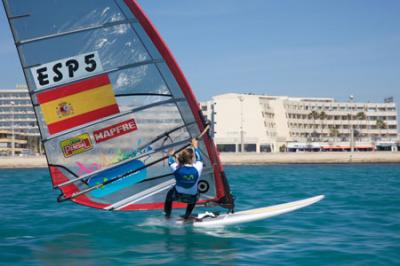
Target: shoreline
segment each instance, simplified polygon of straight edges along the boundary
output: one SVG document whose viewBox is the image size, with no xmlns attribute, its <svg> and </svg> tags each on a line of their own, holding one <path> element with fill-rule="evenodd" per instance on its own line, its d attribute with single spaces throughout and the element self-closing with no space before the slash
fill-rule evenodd
<svg viewBox="0 0 400 266">
<path fill-rule="evenodd" d="M 387 164 L 400 163 L 400 152 L 317 152 L 305 152 L 301 153 L 224 153 L 220 153 L 221 162 L 225 165 L 258 165 L 281 164 L 381 164 Z M 0 169 L 31 168 L 47 168 L 47 162 L 45 156 L 40 156 L 36 157 L 0 157 Z"/>
<path fill-rule="evenodd" d="M 285 153 L 266 153 L 262 154 L 246 153 L 241 154 L 227 153 L 220 153 L 221 161 L 226 165 L 250 165 L 273 164 L 375 164 L 400 163 L 400 152 L 321 152 L 311 152 L 293 153 L 287 152 Z"/>
<path fill-rule="evenodd" d="M 47 168 L 47 161 L 45 156 L 23 157 L 16 156 L 14 157 L 0 157 L 0 169 L 6 169 L 25 168 Z"/>
</svg>

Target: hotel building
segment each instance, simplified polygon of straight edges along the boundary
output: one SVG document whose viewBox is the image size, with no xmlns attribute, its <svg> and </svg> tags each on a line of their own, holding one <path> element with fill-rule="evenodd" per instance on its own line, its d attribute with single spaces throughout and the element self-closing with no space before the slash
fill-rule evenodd
<svg viewBox="0 0 400 266">
<path fill-rule="evenodd" d="M 238 94 L 230 93 L 213 97 L 211 101 L 202 103 L 201 107 L 204 114 L 212 122 L 215 141 L 219 150 L 227 152 L 238 152 L 243 151 L 248 152 L 308 151 L 376 150 L 397 150 L 398 140 L 397 109 L 394 102 L 376 103 L 336 102 L 334 98 L 299 98 L 283 96 L 272 96 L 248 94 Z"/>
<path fill-rule="evenodd" d="M 0 155 L 6 155 L 26 153 L 30 150 L 32 151 L 39 152 L 40 148 L 40 137 L 33 109 L 27 87 L 23 85 L 19 85 L 14 89 L 0 89 Z"/>
</svg>

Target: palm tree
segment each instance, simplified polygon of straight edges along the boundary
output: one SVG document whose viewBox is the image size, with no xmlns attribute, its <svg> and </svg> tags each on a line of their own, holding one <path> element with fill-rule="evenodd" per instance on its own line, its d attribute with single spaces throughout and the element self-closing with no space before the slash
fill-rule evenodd
<svg viewBox="0 0 400 266">
<path fill-rule="evenodd" d="M 311 136 L 312 138 L 317 137 L 316 126 L 315 120 L 319 118 L 319 113 L 316 111 L 314 110 L 308 115 L 309 119 L 313 119 L 313 124 L 314 130 L 311 134 Z"/>
<path fill-rule="evenodd" d="M 365 120 L 366 118 L 366 114 L 363 112 L 358 112 L 355 117 L 356 119 L 361 120 Z"/>
<path fill-rule="evenodd" d="M 379 135 L 380 139 L 382 137 L 382 133 L 381 131 L 382 129 L 386 129 L 387 128 L 387 124 L 381 119 L 377 119 L 376 122 L 376 126 L 379 130 Z"/>
<path fill-rule="evenodd" d="M 324 125 L 324 121 L 327 117 L 327 114 L 323 111 L 319 114 L 319 118 L 321 122 L 321 135 L 323 138 Z"/>
<path fill-rule="evenodd" d="M 334 142 L 336 142 L 336 138 L 337 138 L 339 134 L 339 130 L 336 128 L 332 128 L 334 127 L 330 128 L 330 136 L 334 138 Z"/>
<path fill-rule="evenodd" d="M 355 117 L 355 119 L 360 121 L 360 124 L 358 124 L 358 128 L 359 130 L 357 131 L 361 132 L 362 131 L 361 128 L 361 121 L 366 120 L 367 117 L 365 113 L 363 112 L 358 112 Z M 358 135 L 361 137 L 362 137 L 362 134 Z"/>
<path fill-rule="evenodd" d="M 350 149 L 352 153 L 354 150 L 354 127 L 352 121 L 353 118 L 352 113 L 349 113 L 347 116 L 349 128 L 349 133 L 350 145 Z"/>
</svg>

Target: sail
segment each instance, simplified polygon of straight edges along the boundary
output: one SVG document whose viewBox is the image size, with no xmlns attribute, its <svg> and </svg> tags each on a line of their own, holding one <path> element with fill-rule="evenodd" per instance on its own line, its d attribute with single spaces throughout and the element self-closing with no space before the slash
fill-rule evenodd
<svg viewBox="0 0 400 266">
<path fill-rule="evenodd" d="M 162 208 L 166 193 L 176 183 L 165 158 L 169 149 L 181 150 L 188 146 L 191 138 L 200 136 L 199 147 L 205 164 L 199 185 L 200 197 L 199 204 L 214 204 L 233 209 L 233 199 L 212 139 L 205 132 L 206 128 L 198 103 L 188 83 L 170 51 L 136 1 L 132 0 L 95 0 L 75 1 L 53 0 L 2 0 L 6 11 L 27 83 L 29 88 L 47 158 L 53 186 L 61 190 L 60 201 L 69 200 L 91 207 L 109 210 L 142 210 Z M 179 203 L 174 207 L 185 207 Z"/>
</svg>

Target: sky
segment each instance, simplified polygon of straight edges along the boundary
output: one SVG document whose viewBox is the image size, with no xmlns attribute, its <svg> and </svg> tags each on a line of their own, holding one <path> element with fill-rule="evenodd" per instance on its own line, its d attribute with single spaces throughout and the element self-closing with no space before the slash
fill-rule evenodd
<svg viewBox="0 0 400 266">
<path fill-rule="evenodd" d="M 332 97 L 340 101 L 347 101 L 350 94 L 354 96 L 356 102 L 382 102 L 385 97 L 394 96 L 398 107 L 400 102 L 400 1 L 394 0 L 302 0 L 253 0 L 249 1 L 229 0 L 138 0 L 154 24 L 173 53 L 196 95 L 199 101 L 208 100 L 214 95 L 232 92 L 311 97 Z M 0 88 L 14 88 L 17 83 L 25 83 L 3 8 L 0 8 Z"/>
</svg>

